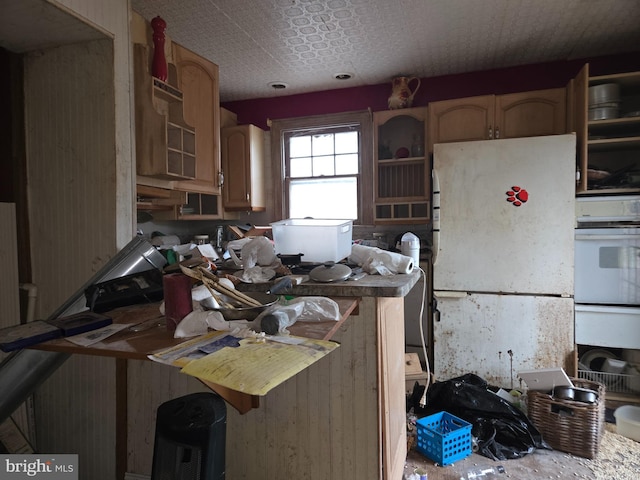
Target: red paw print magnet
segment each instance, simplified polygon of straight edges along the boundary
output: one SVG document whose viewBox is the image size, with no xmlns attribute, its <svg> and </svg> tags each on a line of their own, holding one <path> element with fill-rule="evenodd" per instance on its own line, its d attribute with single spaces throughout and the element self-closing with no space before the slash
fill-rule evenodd
<svg viewBox="0 0 640 480">
<path fill-rule="evenodd" d="M 511 189 L 506 192 L 507 197 L 507 201 L 513 203 L 511 204 L 517 207 L 528 201 L 528 192 L 524 189 L 518 186 L 512 186 Z"/>
</svg>

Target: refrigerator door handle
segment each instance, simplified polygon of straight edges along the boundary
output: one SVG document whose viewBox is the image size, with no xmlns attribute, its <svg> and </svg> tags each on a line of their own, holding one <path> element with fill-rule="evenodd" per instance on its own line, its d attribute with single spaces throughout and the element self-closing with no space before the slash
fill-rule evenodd
<svg viewBox="0 0 640 480">
<path fill-rule="evenodd" d="M 436 299 L 439 298 L 465 298 L 468 296 L 468 292 L 464 291 L 434 291 L 434 296 Z"/>
<path fill-rule="evenodd" d="M 434 168 L 432 171 L 432 186 L 433 190 L 432 213 L 432 265 L 435 265 L 437 261 L 440 244 L 440 189 L 439 178 Z"/>
<path fill-rule="evenodd" d="M 433 317 L 435 322 L 441 322 L 441 313 L 438 307 L 438 297 L 443 298 L 450 298 L 455 299 L 460 298 L 464 298 L 468 296 L 468 292 L 454 291 L 434 291 L 433 296 L 432 304 L 433 312 Z"/>
<path fill-rule="evenodd" d="M 433 292 L 433 322 L 440 322 L 440 311 L 438 308 L 438 298 L 449 298 L 453 299 L 462 298 L 466 298 L 469 294 L 466 292 L 462 292 L 451 290 L 439 290 Z"/>
<path fill-rule="evenodd" d="M 440 322 L 440 312 L 438 308 L 438 302 L 436 297 L 435 296 L 432 298 L 432 302 L 433 320 L 436 322 Z"/>
</svg>

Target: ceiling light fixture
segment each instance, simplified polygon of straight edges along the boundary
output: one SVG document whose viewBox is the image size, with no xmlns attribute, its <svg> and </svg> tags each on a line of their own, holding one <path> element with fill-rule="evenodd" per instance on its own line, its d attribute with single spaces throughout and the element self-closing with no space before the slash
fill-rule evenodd
<svg viewBox="0 0 640 480">
<path fill-rule="evenodd" d="M 272 82 L 267 85 L 271 87 L 272 88 L 278 90 L 282 89 L 286 89 L 288 86 L 289 85 L 283 82 Z"/>
<path fill-rule="evenodd" d="M 334 74 L 334 78 L 338 80 L 347 80 L 351 79 L 353 75 L 349 73 L 336 73 L 338 74 Z"/>
</svg>

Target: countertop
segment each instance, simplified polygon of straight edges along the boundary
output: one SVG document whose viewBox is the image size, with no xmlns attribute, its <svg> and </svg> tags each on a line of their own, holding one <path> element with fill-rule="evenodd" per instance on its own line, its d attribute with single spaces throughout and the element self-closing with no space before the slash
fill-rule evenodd
<svg viewBox="0 0 640 480">
<path fill-rule="evenodd" d="M 296 295 L 313 295 L 331 297 L 403 297 L 408 294 L 419 279 L 421 274 L 420 270 L 415 269 L 411 274 L 379 275 L 367 275 L 360 279 L 354 281 L 348 280 L 344 281 L 327 283 L 307 281 L 286 291 L 287 294 Z M 255 284 L 242 283 L 236 286 L 237 290 L 248 292 L 264 292 L 274 285 L 275 281 Z"/>
</svg>

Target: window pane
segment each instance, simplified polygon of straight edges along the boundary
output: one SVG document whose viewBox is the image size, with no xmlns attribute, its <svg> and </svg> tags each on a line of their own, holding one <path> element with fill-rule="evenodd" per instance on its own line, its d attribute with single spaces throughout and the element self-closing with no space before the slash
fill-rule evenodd
<svg viewBox="0 0 640 480">
<path fill-rule="evenodd" d="M 337 175 L 358 174 L 358 157 L 357 153 L 355 154 L 337 155 L 335 165 Z"/>
<path fill-rule="evenodd" d="M 289 210 L 290 218 L 300 218 L 311 217 L 319 219 L 357 219 L 357 177 L 304 180 L 292 180 L 290 184 L 289 195 L 290 206 Z"/>
<path fill-rule="evenodd" d="M 334 156 L 322 156 L 318 157 L 313 157 L 313 177 L 324 176 L 331 176 L 335 175 L 334 164 Z"/>
<path fill-rule="evenodd" d="M 312 176 L 311 157 L 304 157 L 300 158 L 292 158 L 290 161 L 290 177 L 308 177 Z"/>
<path fill-rule="evenodd" d="M 312 156 L 326 155 L 334 154 L 334 142 L 333 137 L 335 136 L 331 134 L 327 134 L 323 135 L 314 135 L 312 145 Z"/>
<path fill-rule="evenodd" d="M 289 142 L 290 148 L 290 157 L 302 157 L 311 155 L 311 136 L 302 136 L 300 137 L 291 137 Z"/>
<path fill-rule="evenodd" d="M 335 136 L 335 154 L 344 153 L 358 153 L 358 132 L 352 131 L 354 132 L 349 132 L 337 133 Z"/>
</svg>

